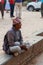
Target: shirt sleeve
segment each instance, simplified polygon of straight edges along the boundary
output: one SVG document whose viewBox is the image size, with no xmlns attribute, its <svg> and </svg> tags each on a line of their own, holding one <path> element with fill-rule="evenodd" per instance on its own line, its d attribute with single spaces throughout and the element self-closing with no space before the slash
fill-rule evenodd
<svg viewBox="0 0 43 65">
<path fill-rule="evenodd" d="M 12 32 L 8 32 L 7 38 L 8 37 L 9 46 L 14 46 L 14 36 Z"/>
<path fill-rule="evenodd" d="M 23 38 L 20 30 L 20 44 L 23 44 Z"/>
</svg>

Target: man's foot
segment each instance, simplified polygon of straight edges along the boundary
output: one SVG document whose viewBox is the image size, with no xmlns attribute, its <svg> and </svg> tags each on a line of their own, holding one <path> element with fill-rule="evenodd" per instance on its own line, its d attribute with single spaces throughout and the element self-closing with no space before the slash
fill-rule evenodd
<svg viewBox="0 0 43 65">
<path fill-rule="evenodd" d="M 4 19 L 4 17 L 1 18 Z"/>
<path fill-rule="evenodd" d="M 6 13 L 9 13 L 9 11 L 6 11 Z"/>
<path fill-rule="evenodd" d="M 26 46 L 24 45 L 22 45 L 21 48 L 22 50 L 26 50 L 27 51 L 28 50 Z"/>
<path fill-rule="evenodd" d="M 18 18 L 21 19 L 21 17 Z"/>
<path fill-rule="evenodd" d="M 11 17 L 16 17 L 14 15 Z"/>
<path fill-rule="evenodd" d="M 20 19 L 22 18 L 20 17 L 16 17 Z"/>
<path fill-rule="evenodd" d="M 43 18 L 43 16 L 40 17 Z"/>
<path fill-rule="evenodd" d="M 16 17 L 14 15 L 10 17 Z"/>
<path fill-rule="evenodd" d="M 15 55 L 13 56 L 18 56 L 19 53 L 17 52 L 13 54 Z"/>
</svg>

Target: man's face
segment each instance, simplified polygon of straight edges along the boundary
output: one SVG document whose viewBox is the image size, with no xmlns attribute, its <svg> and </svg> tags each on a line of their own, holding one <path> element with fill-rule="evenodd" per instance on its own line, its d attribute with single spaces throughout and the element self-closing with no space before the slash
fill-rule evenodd
<svg viewBox="0 0 43 65">
<path fill-rule="evenodd" d="M 18 23 L 15 25 L 15 29 L 18 30 L 21 28 L 21 23 Z"/>
</svg>

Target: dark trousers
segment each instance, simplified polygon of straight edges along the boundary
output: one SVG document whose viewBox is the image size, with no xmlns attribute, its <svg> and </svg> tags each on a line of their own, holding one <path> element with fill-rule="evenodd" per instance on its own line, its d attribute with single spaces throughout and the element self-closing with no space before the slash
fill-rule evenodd
<svg viewBox="0 0 43 65">
<path fill-rule="evenodd" d="M 10 16 L 13 16 L 14 12 L 14 4 L 10 4 Z"/>
<path fill-rule="evenodd" d="M 6 5 L 7 0 L 4 0 L 4 10 Z"/>
<path fill-rule="evenodd" d="M 41 15 L 43 18 L 43 2 L 41 5 Z"/>
<path fill-rule="evenodd" d="M 4 4 L 4 8 L 5 10 L 6 1 Z"/>
<path fill-rule="evenodd" d="M 0 9 L 2 17 L 3 19 L 4 13 L 4 6 L 1 2 L 0 5 Z"/>
</svg>

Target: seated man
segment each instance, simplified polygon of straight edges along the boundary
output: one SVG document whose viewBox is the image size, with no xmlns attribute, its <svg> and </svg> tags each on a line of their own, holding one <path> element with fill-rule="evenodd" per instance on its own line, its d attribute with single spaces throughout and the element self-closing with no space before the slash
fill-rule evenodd
<svg viewBox="0 0 43 65">
<path fill-rule="evenodd" d="M 15 53 L 16 53 L 17 56 L 18 54 L 19 53 L 21 53 L 21 50 L 27 50 L 27 49 L 26 45 L 23 44 L 23 41 L 20 29 L 21 27 L 21 22 L 19 18 L 15 18 L 17 19 L 13 19 L 13 25 L 12 29 L 7 32 L 7 38 L 8 42 L 7 44 L 4 38 L 4 40 L 3 49 L 6 53 L 11 54 L 11 53 L 15 55 Z M 17 54 L 16 52 L 18 52 Z"/>
</svg>

